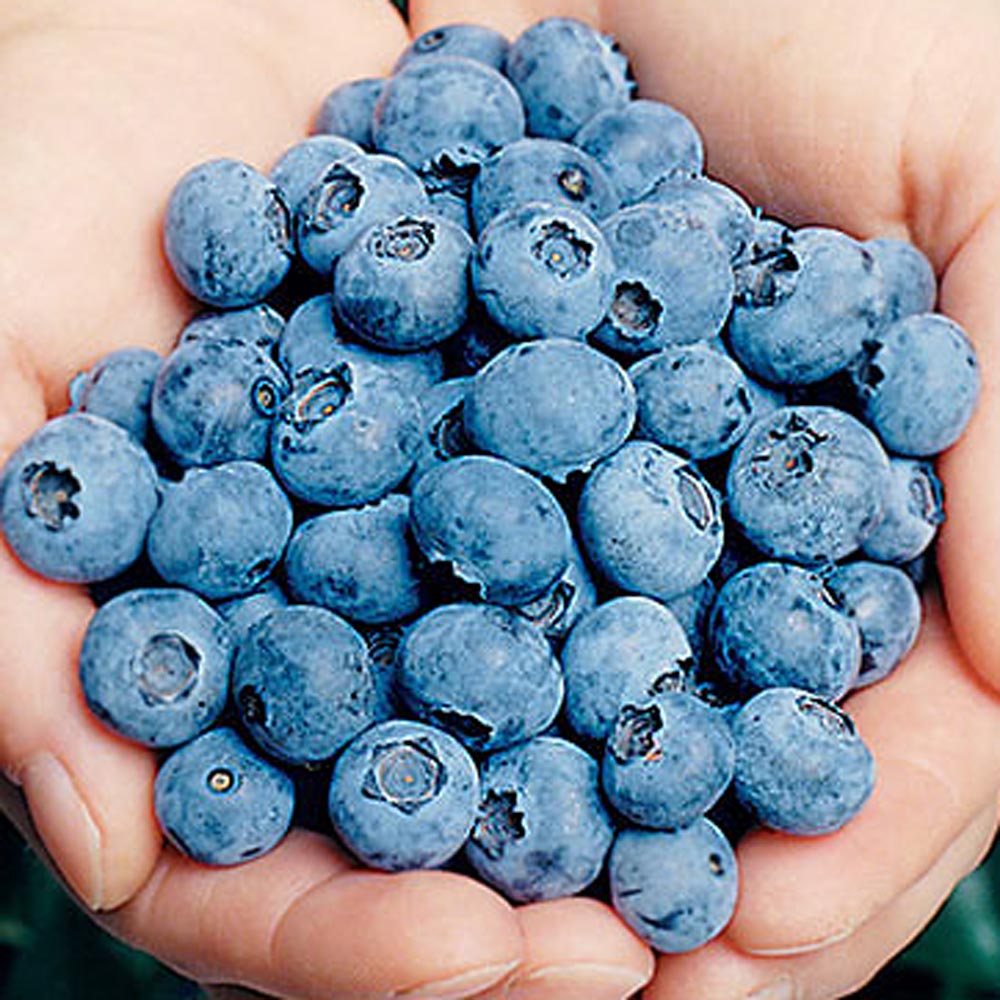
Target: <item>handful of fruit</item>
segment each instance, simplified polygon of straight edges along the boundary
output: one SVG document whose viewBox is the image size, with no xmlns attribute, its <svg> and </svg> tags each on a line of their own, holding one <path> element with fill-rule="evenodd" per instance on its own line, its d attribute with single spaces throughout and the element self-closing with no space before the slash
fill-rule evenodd
<svg viewBox="0 0 1000 1000">
<path fill-rule="evenodd" d="M 276 846 L 297 816 L 330 831 L 363 863 L 390 870 L 460 864 L 518 902 L 584 892 L 606 868 L 613 905 L 642 938 L 665 953 L 692 950 L 722 931 L 734 909 L 739 877 L 731 843 L 752 823 L 808 837 L 836 830 L 859 812 L 874 786 L 874 761 L 839 702 L 855 688 L 886 678 L 913 644 L 921 621 L 917 589 L 944 505 L 930 459 L 961 435 L 980 391 L 976 357 L 962 329 L 936 312 L 931 266 L 913 246 L 817 228 L 791 229 L 750 209 L 738 193 L 704 176 L 702 141 L 691 122 L 670 106 L 634 97 L 625 59 L 607 39 L 577 21 L 550 18 L 508 43 L 491 30 L 462 24 L 423 34 L 402 56 L 393 77 L 340 86 L 322 106 L 316 135 L 289 149 L 267 176 L 237 160 L 211 160 L 183 176 L 168 202 L 164 245 L 179 282 L 212 311 L 189 322 L 167 359 L 137 348 L 108 355 L 71 385 L 71 412 L 48 423 L 9 459 L 0 486 L 0 518 L 8 542 L 26 566 L 56 580 L 92 585 L 99 604 L 81 649 L 80 676 L 90 709 L 118 734 L 165 753 L 154 800 L 166 836 L 205 864 L 240 864 Z M 318 787 L 323 816 L 309 815 Z"/>
</svg>

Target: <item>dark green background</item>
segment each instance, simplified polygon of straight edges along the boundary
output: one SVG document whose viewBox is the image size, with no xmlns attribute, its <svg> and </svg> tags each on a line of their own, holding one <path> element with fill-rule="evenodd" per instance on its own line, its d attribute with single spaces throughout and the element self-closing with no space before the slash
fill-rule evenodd
<svg viewBox="0 0 1000 1000">
<path fill-rule="evenodd" d="M 41 864 L 24 847 L 10 826 L 0 821 L 0 1000 L 195 1000 L 200 992 L 145 956 L 125 948 L 98 930 L 68 899 Z M 996 849 L 988 863 L 963 882 L 934 923 L 918 941 L 859 995 L 872 1000 L 1000 1000 L 1000 851 Z"/>
</svg>

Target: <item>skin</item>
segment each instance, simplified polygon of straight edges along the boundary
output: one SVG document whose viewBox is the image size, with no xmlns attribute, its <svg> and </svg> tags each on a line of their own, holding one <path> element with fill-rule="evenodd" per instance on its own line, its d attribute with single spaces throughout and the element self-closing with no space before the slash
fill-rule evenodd
<svg viewBox="0 0 1000 1000">
<path fill-rule="evenodd" d="M 978 863 L 996 831 L 1000 757 L 1000 615 L 1000 574 L 978 554 L 1000 548 L 1000 486 L 992 470 L 1000 431 L 1000 305 L 994 267 L 1000 248 L 1000 67 L 995 58 L 1000 12 L 989 0 L 966 0 L 961 18 L 930 0 L 841 0 L 836 4 L 724 0 L 606 0 L 603 6 L 571 0 L 423 0 L 412 5 L 412 31 L 456 20 L 488 23 L 511 35 L 552 12 L 583 17 L 616 34 L 633 59 L 642 90 L 691 114 L 704 133 L 710 172 L 791 222 L 841 226 L 856 236 L 909 236 L 929 255 L 942 282 L 940 307 L 966 327 L 981 353 L 983 400 L 966 436 L 940 463 L 950 508 L 939 551 L 945 603 L 931 599 L 922 636 L 904 668 L 847 704 L 879 762 L 878 788 L 863 814 L 838 834 L 812 840 L 755 832 L 739 848 L 744 884 L 735 918 L 722 937 L 695 953 L 656 960 L 604 905 L 583 898 L 512 908 L 485 887 L 459 876 L 433 871 L 390 876 L 360 870 L 325 839 L 299 831 L 272 854 L 239 870 L 205 870 L 164 848 L 151 812 L 152 756 L 108 734 L 85 712 L 74 663 L 92 606 L 80 589 L 41 581 L 0 550 L 0 805 L 106 929 L 205 984 L 237 984 L 270 996 L 367 1000 L 382 997 L 560 1000 L 623 997 L 646 981 L 645 1000 L 729 1000 L 783 982 L 787 997 L 831 998 L 859 987 L 924 926 L 960 878 Z M 0 230 L 0 458 L 65 403 L 67 378 L 113 347 L 139 343 L 165 352 L 193 308 L 166 272 L 157 230 L 169 188 L 184 169 L 209 156 L 236 155 L 266 167 L 301 134 L 325 93 L 342 80 L 386 73 L 408 37 L 388 4 L 352 0 L 82 1 L 71 5 L 29 0 L 0 14 L 0 189 L 7 195 Z M 227 987 L 220 998 L 253 995 Z"/>
</svg>

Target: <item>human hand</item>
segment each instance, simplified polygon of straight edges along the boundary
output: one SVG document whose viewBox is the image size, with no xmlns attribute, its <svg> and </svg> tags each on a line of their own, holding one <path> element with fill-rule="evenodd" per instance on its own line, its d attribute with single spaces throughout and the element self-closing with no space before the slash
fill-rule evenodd
<svg viewBox="0 0 1000 1000">
<path fill-rule="evenodd" d="M 5 194 L 0 230 L 7 248 L 0 267 L 0 460 L 50 414 L 65 409 L 68 377 L 114 347 L 141 343 L 166 353 L 193 307 L 169 273 L 160 248 L 161 215 L 170 189 L 186 167 L 209 157 L 231 154 L 266 168 L 282 150 L 304 135 L 322 97 L 341 79 L 385 74 L 407 42 L 406 29 L 388 3 L 352 0 L 172 0 L 86 0 L 66 6 L 30 1 L 0 16 L 0 188 Z M 393 876 L 362 871 L 327 839 L 298 830 L 271 855 L 236 870 L 208 870 L 165 848 L 152 811 L 153 754 L 109 734 L 86 711 L 75 672 L 78 649 L 93 606 L 83 589 L 43 581 L 22 567 L 4 545 L 0 549 L 0 763 L 0 805 L 38 849 L 45 851 L 75 893 L 108 930 L 202 983 L 238 983 L 276 996 L 343 998 L 469 996 L 519 973 L 522 998 L 623 996 L 651 974 L 651 955 L 606 908 L 591 900 L 561 901 L 516 911 L 478 882 L 441 871 Z M 537 978 L 540 968 L 555 968 L 561 987 Z"/>
<path fill-rule="evenodd" d="M 300 4 L 290 16 L 284 4 L 221 6 L 210 15 L 192 2 L 153 16 L 136 1 L 77 5 L 72 16 L 118 29 L 63 30 L 58 23 L 10 34 L 0 57 L 17 108 L 0 106 L 11 148 L 0 162 L 5 190 L 20 192 L 3 223 L 18 251 L 0 270 L 0 300 L 6 304 L 0 440 L 6 452 L 63 402 L 66 377 L 115 345 L 141 342 L 165 349 L 190 305 L 179 295 L 159 258 L 157 206 L 187 164 L 224 151 L 264 165 L 301 133 L 311 110 L 336 78 L 383 73 L 406 41 L 389 10 Z M 152 757 L 107 735 L 83 711 L 73 667 L 90 603 L 76 589 L 41 583 L 5 554 L 0 562 L 5 670 L 0 678 L 0 761 L 22 783 L 38 830 L 70 882 L 85 899 L 109 909 L 129 900 L 107 922 L 112 930 L 203 981 L 239 982 L 282 995 L 370 996 L 491 967 L 494 981 L 521 962 L 521 992 L 515 996 L 598 999 L 623 994 L 626 969 L 638 982 L 650 957 L 604 907 L 582 899 L 511 910 L 488 891 L 459 877 L 433 872 L 399 877 L 360 873 L 331 844 L 297 833 L 272 856 L 234 872 L 208 872 L 162 849 L 149 805 Z M 904 133 L 904 113 L 887 114 L 886 105 L 906 103 L 906 75 L 887 55 L 873 63 L 882 104 L 841 73 L 843 50 L 826 49 L 843 35 L 841 18 L 876 16 L 858 3 L 825 12 L 840 34 L 789 4 L 755 4 L 752 17 L 734 3 L 608 6 L 602 24 L 635 56 L 643 89 L 690 112 L 706 134 L 710 168 L 774 212 L 794 220 L 836 223 L 860 235 L 904 233 L 906 222 L 942 272 L 949 266 L 942 305 L 977 337 L 988 377 L 984 403 L 967 440 L 947 459 L 952 518 L 941 551 L 946 591 L 962 643 L 987 673 L 990 623 L 974 612 L 981 593 L 956 582 L 949 560 L 960 559 L 988 532 L 988 490 L 973 495 L 970 460 L 989 430 L 989 322 L 997 322 L 978 298 L 988 257 L 988 223 L 974 227 L 977 206 L 987 220 L 993 132 L 971 146 L 960 139 L 969 204 L 941 206 L 942 155 L 926 135 L 908 159 L 906 212 L 897 202 L 903 189 L 896 158 Z M 920 649 L 892 681 L 857 696 L 851 705 L 882 769 L 877 795 L 860 818 L 838 836 L 808 842 L 755 834 L 741 849 L 746 885 L 735 923 L 721 941 L 685 958 L 662 959 L 650 996 L 737 997 L 786 973 L 798 978 L 806 996 L 833 996 L 865 978 L 924 920 L 976 856 L 994 829 L 999 711 L 991 696 L 969 676 L 939 615 L 928 624 Z M 413 5 L 414 30 L 443 20 L 497 21 L 485 5 L 446 0 Z M 556 11 L 594 19 L 594 10 L 550 5 L 504 7 L 500 27 L 509 32 Z M 938 15 L 928 6 L 922 20 L 898 2 L 893 44 L 904 30 L 926 49 Z M 787 37 L 779 60 L 760 81 L 736 69 L 761 63 L 779 24 Z M 80 80 L 76 102 L 52 112 L 55 74 Z M 839 161 L 834 157 L 849 122 L 877 123 Z M 802 79 L 789 83 L 792 69 L 809 83 L 825 114 L 813 123 L 802 102 Z M 796 950 L 839 934 L 841 941 L 792 958 L 762 958 L 750 952 Z M 990 79 L 985 43 L 972 80 Z M 933 56 L 969 71 L 963 53 Z M 124 38 L 141 48 L 141 57 L 118 53 Z M 562 982 L 538 972 L 561 967 Z"/>
</svg>

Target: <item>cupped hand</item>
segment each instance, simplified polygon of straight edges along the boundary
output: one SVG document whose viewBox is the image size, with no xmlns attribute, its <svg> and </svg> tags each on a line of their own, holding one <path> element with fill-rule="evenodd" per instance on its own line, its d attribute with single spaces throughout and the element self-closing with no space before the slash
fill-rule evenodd
<svg viewBox="0 0 1000 1000">
<path fill-rule="evenodd" d="M 863 814 L 838 834 L 809 841 L 756 832 L 740 845 L 743 885 L 736 917 L 722 938 L 691 955 L 660 959 L 645 997 L 726 1000 L 775 986 L 775 997 L 837 997 L 865 981 L 921 927 L 993 838 L 1000 781 L 1000 629 L 990 607 L 1000 583 L 989 556 L 1000 536 L 1000 488 L 989 459 L 1000 434 L 1000 403 L 994 385 L 1000 316 L 991 266 L 1000 256 L 1000 69 L 994 63 L 1000 16 L 987 0 L 968 0 L 961 17 L 927 0 L 847 0 L 835 5 L 637 0 L 596 4 L 526 0 L 498 8 L 485 0 L 424 0 L 411 5 L 414 31 L 456 19 L 493 24 L 510 34 L 552 12 L 582 17 L 617 35 L 634 62 L 642 91 L 689 112 L 705 135 L 709 170 L 776 215 L 797 223 L 835 224 L 859 236 L 908 235 L 929 254 L 942 281 L 941 308 L 966 326 L 984 359 L 984 398 L 967 436 L 942 462 L 950 515 L 939 549 L 947 614 L 933 602 L 919 646 L 895 677 L 852 698 L 849 707 L 880 763 L 877 791 Z M 305 131 L 311 111 L 338 80 L 386 72 L 407 39 L 390 8 L 370 0 L 257 0 L 149 5 L 140 0 L 91 0 L 73 5 L 24 4 L 0 38 L 0 185 L 9 203 L 0 219 L 6 251 L 0 262 L 0 447 L 4 454 L 64 402 L 67 377 L 112 347 L 138 342 L 166 350 L 192 306 L 175 288 L 159 252 L 158 225 L 166 194 L 184 168 L 211 155 L 235 155 L 264 166 Z M 38 835 L 73 889 L 112 931 L 205 983 L 238 983 L 275 996 L 359 998 L 386 996 L 599 1000 L 625 995 L 651 975 L 651 956 L 604 906 L 581 898 L 513 909 L 480 885 L 440 871 L 391 876 L 361 871 L 322 838 L 299 831 L 271 855 L 238 870 L 208 871 L 163 848 L 150 808 L 153 757 L 107 734 L 86 714 L 76 681 L 74 660 L 92 605 L 79 589 L 40 582 L 4 551 L 0 558 L 0 762 L 22 793 L 3 795 L 29 835 Z"/>
</svg>

